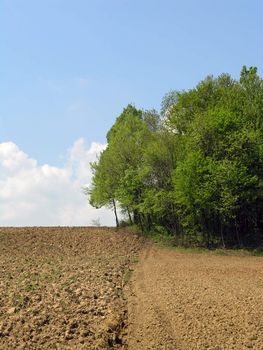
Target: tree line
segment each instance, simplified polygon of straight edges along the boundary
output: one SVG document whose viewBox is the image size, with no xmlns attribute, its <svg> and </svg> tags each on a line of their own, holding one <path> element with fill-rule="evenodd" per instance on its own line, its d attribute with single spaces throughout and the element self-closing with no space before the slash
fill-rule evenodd
<svg viewBox="0 0 263 350">
<path fill-rule="evenodd" d="M 105 206 L 114 209 L 117 227 L 120 223 L 117 214 L 117 207 L 122 209 L 130 225 L 135 224 L 144 232 L 160 231 L 171 233 L 179 244 L 192 244 L 237 247 L 257 247 L 263 244 L 263 84 L 256 68 L 243 66 L 239 80 L 234 79 L 228 74 L 223 74 L 217 77 L 209 76 L 192 89 L 185 91 L 171 91 L 163 97 L 160 114 L 154 110 L 140 110 L 129 104 L 117 118 L 107 135 L 107 148 L 102 152 L 98 161 L 91 164 L 93 174 L 92 185 L 87 191 L 90 203 L 97 208 Z"/>
</svg>

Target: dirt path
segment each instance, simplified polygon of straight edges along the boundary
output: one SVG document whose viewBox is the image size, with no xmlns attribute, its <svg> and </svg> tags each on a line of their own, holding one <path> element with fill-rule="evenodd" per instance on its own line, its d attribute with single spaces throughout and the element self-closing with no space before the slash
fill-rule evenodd
<svg viewBox="0 0 263 350">
<path fill-rule="evenodd" d="M 250 349 L 263 350 L 263 258 L 249 257 L 220 256 L 205 254 L 178 253 L 174 250 L 159 248 L 150 244 L 143 252 L 132 276 L 130 295 L 128 304 L 129 322 L 129 350 L 145 350 L 206 349 Z"/>
</svg>

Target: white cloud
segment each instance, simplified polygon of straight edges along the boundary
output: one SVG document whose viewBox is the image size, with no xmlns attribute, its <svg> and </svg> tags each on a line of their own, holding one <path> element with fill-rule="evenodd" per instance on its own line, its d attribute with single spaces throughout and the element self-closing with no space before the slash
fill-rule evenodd
<svg viewBox="0 0 263 350">
<path fill-rule="evenodd" d="M 12 142 L 8 142 L 6 143 L 1 143 L 0 146 L 0 161 L 1 167 L 2 167 L 9 173 L 16 172 L 16 171 L 34 167 L 36 166 L 36 161 L 32 159 L 31 159 L 23 152 L 13 143 Z"/>
<path fill-rule="evenodd" d="M 85 140 L 81 138 L 76 141 L 68 151 L 68 159 L 64 167 L 57 167 L 46 164 L 44 165 L 39 165 L 36 160 L 32 159 L 15 144 L 11 142 L 0 143 L 0 226 L 65 225 L 91 225 L 92 221 L 99 218 L 102 225 L 114 225 L 114 217 L 112 212 L 103 208 L 98 210 L 90 206 L 87 199 L 81 190 L 83 186 L 91 183 L 91 171 L 89 165 L 90 162 L 94 161 L 106 146 L 98 143 L 92 143 L 89 148 L 86 147 Z"/>
<path fill-rule="evenodd" d="M 72 170 L 75 174 L 75 185 L 90 185 L 91 181 L 91 175 L 92 175 L 90 170 L 89 163 L 95 161 L 98 157 L 101 152 L 106 148 L 106 146 L 98 143 L 93 142 L 88 150 L 85 146 L 85 141 L 83 138 L 79 138 L 74 144 L 69 151 L 69 163 Z"/>
</svg>

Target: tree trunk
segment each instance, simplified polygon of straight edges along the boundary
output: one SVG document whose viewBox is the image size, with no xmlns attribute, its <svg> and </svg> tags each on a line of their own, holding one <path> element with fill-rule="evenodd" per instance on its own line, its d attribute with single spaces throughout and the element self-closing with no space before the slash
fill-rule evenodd
<svg viewBox="0 0 263 350">
<path fill-rule="evenodd" d="M 130 223 L 130 225 L 133 225 L 133 223 L 131 215 L 128 207 L 127 206 L 127 211 Z"/>
<path fill-rule="evenodd" d="M 134 219 L 134 223 L 137 225 L 138 225 L 140 220 L 139 219 L 139 214 L 137 209 L 134 209 L 133 215 Z"/>
<path fill-rule="evenodd" d="M 238 245 L 238 247 L 241 248 L 241 243 L 238 229 L 237 225 L 237 221 L 235 216 L 235 229 Z"/>
<path fill-rule="evenodd" d="M 116 205 L 114 198 L 112 201 L 114 210 L 115 217 L 116 223 L 116 227 L 119 227 L 119 222 L 117 214 Z"/>
<path fill-rule="evenodd" d="M 220 223 L 220 231 L 222 244 L 224 249 L 225 249 L 225 244 L 223 230 L 222 220 Z"/>
</svg>

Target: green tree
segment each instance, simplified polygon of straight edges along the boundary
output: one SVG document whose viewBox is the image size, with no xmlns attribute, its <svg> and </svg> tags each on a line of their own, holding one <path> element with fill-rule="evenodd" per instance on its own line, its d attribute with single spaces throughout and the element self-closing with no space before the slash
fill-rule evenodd
<svg viewBox="0 0 263 350">
<path fill-rule="evenodd" d="M 161 227 L 175 236 L 180 242 L 187 243 L 231 245 L 257 246 L 263 243 L 263 160 L 263 83 L 254 66 L 248 69 L 244 66 L 241 72 L 239 81 L 232 79 L 230 75 L 223 74 L 216 78 L 209 76 L 189 91 L 173 91 L 165 95 L 162 103 L 161 118 L 155 110 L 141 111 L 130 105 L 125 108 L 107 134 L 108 146 L 98 161 L 92 164 L 93 174 L 93 182 L 89 192 L 91 204 L 98 207 L 105 205 L 114 208 L 117 224 L 116 202 L 142 230 L 150 231 Z"/>
<path fill-rule="evenodd" d="M 101 153 L 99 161 L 91 163 L 91 167 L 93 174 L 92 183 L 91 188 L 87 189 L 86 193 L 89 197 L 89 201 L 92 206 L 99 208 L 105 206 L 109 208 L 113 209 L 115 217 L 117 227 L 119 226 L 119 222 L 117 213 L 115 192 L 116 192 L 118 173 L 117 169 L 114 163 L 115 159 L 113 154 L 110 148 L 108 148 Z"/>
<path fill-rule="evenodd" d="M 221 239 L 222 243 L 226 241 L 230 244 L 258 244 L 262 239 L 262 131 L 262 105 L 258 96 L 262 96 L 262 80 L 256 74 L 256 69 L 242 69 L 240 83 L 231 79 L 228 75 L 223 75 L 216 79 L 210 78 L 199 84 L 196 89 L 185 92 L 179 97 L 177 105 L 173 107 L 170 117 L 170 121 L 182 136 L 183 141 L 181 157 L 174 175 L 175 193 L 175 200 L 179 207 L 180 218 L 187 231 L 197 232 L 197 236 L 203 234 L 207 243 L 214 239 Z"/>
</svg>

